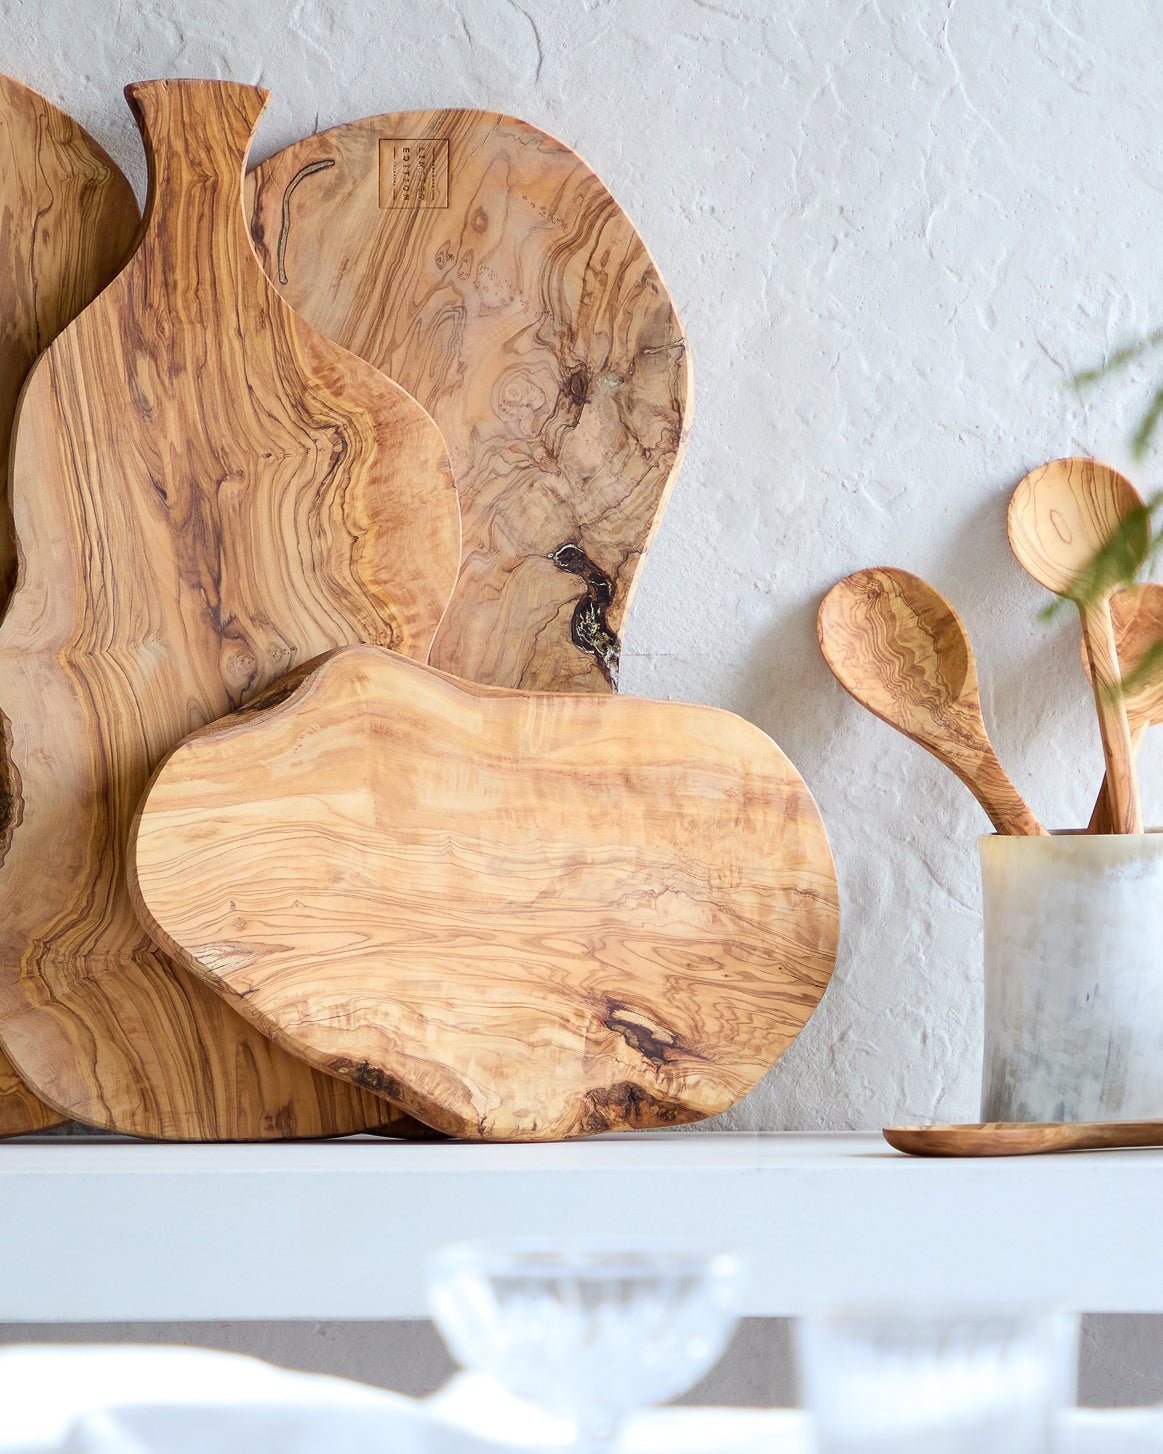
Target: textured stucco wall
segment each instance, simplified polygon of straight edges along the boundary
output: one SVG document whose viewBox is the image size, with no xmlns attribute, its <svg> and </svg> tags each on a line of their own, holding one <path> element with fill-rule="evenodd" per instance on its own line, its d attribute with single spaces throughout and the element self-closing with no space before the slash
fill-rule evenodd
<svg viewBox="0 0 1163 1454">
<path fill-rule="evenodd" d="M 1163 17 L 1152 0 L 702 0 L 298 0 L 0 0 L 0 68 L 44 93 L 88 127 L 144 190 L 142 151 L 120 88 L 128 81 L 170 75 L 253 80 L 275 93 L 255 146 L 256 159 L 316 129 L 384 110 L 455 104 L 514 112 L 560 137 L 594 165 L 651 246 L 686 323 L 697 383 L 693 433 L 683 471 L 627 625 L 623 690 L 721 705 L 754 720 L 782 745 L 814 791 L 829 829 L 841 879 L 844 922 L 838 972 L 819 1012 L 763 1085 L 716 1127 L 871 1128 L 892 1120 L 973 1118 L 980 1070 L 980 934 L 976 839 L 989 825 L 964 788 L 925 754 L 856 707 L 831 679 L 815 647 L 815 609 L 833 581 L 864 564 L 898 564 L 931 579 L 964 614 L 978 655 L 986 715 L 1001 755 L 1038 814 L 1057 827 L 1085 822 L 1101 775 L 1101 755 L 1069 625 L 1048 631 L 1032 619 L 1044 598 L 1008 555 L 1004 506 L 1028 468 L 1063 453 L 1094 453 L 1154 488 L 1159 463 L 1131 467 L 1125 441 L 1153 382 L 1149 367 L 1080 401 L 1066 379 L 1120 341 L 1163 323 L 1163 107 Z M 1148 745 L 1143 775 L 1148 822 L 1163 822 L 1163 778 Z"/>
<path fill-rule="evenodd" d="M 525 4 L 494 0 L 126 3 L 72 0 L 0 0 L 0 67 L 77 115 L 143 188 L 142 149 L 120 90 L 127 81 L 173 74 L 257 81 L 274 91 L 254 152 L 258 158 L 315 129 L 384 110 L 446 104 L 509 110 L 559 136 L 595 166 L 652 247 L 687 327 L 696 380 L 694 427 L 685 465 L 626 628 L 624 691 L 723 705 L 753 720 L 778 740 L 814 791 L 829 829 L 841 879 L 845 926 L 837 973 L 820 1011 L 764 1084 L 716 1126 L 834 1128 L 974 1115 L 979 1077 L 980 947 L 976 837 L 989 826 L 966 790 L 925 754 L 854 705 L 831 679 L 815 647 L 814 615 L 823 592 L 863 564 L 900 564 L 932 580 L 964 614 L 978 654 L 986 713 L 1003 759 L 1047 823 L 1084 823 L 1102 770 L 1071 625 L 1050 632 L 1032 621 L 1043 596 L 1010 558 L 1004 532 L 1007 495 L 1026 469 L 1056 455 L 1091 452 L 1127 468 L 1126 442 L 1150 372 L 1080 402 L 1065 380 L 1113 344 L 1163 321 L 1163 278 L 1157 242 L 1163 220 L 1163 118 L 1151 82 L 1163 59 L 1163 20 L 1150 0 L 905 0 L 888 6 L 851 0 L 648 0 Z M 1160 809 L 1147 746 L 1146 812 Z M 1152 486 L 1155 461 L 1131 475 Z"/>
</svg>

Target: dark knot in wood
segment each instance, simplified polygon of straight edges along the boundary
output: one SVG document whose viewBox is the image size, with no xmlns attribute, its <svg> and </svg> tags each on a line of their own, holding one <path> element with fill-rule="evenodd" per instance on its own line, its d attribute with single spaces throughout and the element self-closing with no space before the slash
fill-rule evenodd
<svg viewBox="0 0 1163 1454">
<path fill-rule="evenodd" d="M 571 638 L 578 649 L 593 657 L 612 688 L 616 692 L 620 653 L 620 642 L 608 624 L 606 614 L 614 596 L 614 582 L 574 543 L 568 541 L 549 554 L 549 559 L 562 571 L 580 577 L 587 590 L 575 607 L 571 624 Z"/>
</svg>

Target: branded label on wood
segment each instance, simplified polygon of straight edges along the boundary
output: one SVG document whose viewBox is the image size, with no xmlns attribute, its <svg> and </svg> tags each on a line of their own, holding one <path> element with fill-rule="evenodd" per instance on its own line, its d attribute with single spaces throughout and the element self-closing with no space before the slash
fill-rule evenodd
<svg viewBox="0 0 1163 1454">
<path fill-rule="evenodd" d="M 380 174 L 380 207 L 390 209 L 448 208 L 449 203 L 449 146 L 446 138 L 420 138 L 383 138 L 379 146 Z"/>
</svg>

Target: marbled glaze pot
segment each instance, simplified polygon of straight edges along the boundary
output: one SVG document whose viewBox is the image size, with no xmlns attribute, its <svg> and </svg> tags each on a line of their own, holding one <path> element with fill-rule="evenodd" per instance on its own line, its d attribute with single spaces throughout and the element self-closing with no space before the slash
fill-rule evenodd
<svg viewBox="0 0 1163 1454">
<path fill-rule="evenodd" d="M 980 839 L 984 918 L 985 1017 L 982 1121 L 1093 1121 L 1163 1118 L 1163 831 L 1135 835 L 1056 834 L 1048 837 L 991 836 Z"/>
</svg>

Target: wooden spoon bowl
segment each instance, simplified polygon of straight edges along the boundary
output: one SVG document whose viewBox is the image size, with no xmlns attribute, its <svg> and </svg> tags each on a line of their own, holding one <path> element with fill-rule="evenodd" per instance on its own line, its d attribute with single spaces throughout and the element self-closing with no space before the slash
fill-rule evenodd
<svg viewBox="0 0 1163 1454">
<path fill-rule="evenodd" d="M 842 686 L 870 711 L 936 756 L 968 786 L 999 833 L 1011 834 L 1045 833 L 1007 776 L 989 740 L 981 712 L 976 668 L 966 629 L 955 610 L 938 591 L 915 575 L 892 568 L 871 568 L 854 573 L 833 587 L 824 599 L 817 620 L 821 651 Z"/>
</svg>

